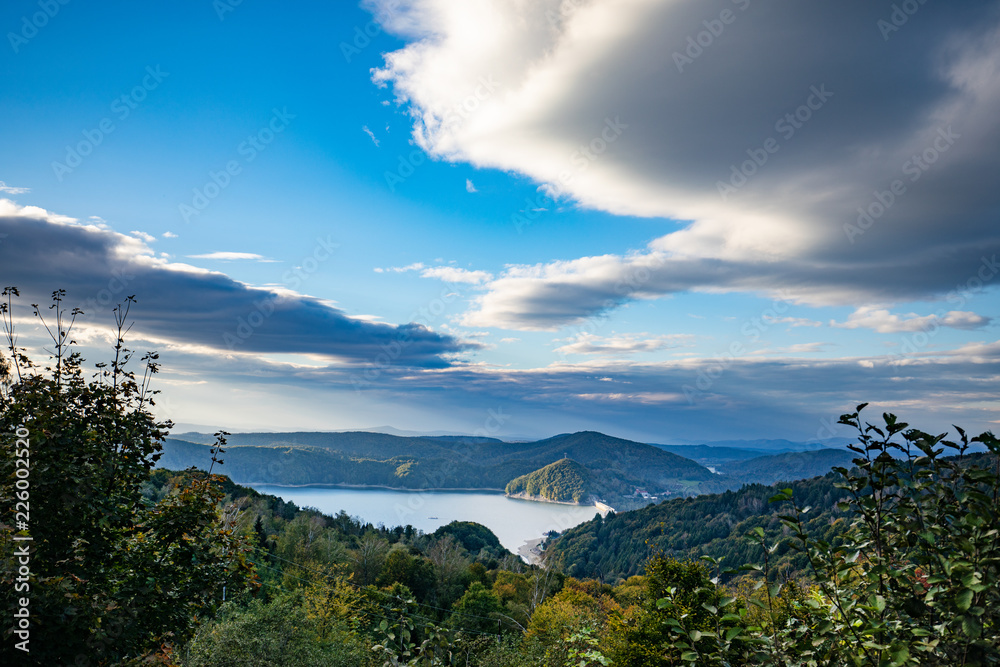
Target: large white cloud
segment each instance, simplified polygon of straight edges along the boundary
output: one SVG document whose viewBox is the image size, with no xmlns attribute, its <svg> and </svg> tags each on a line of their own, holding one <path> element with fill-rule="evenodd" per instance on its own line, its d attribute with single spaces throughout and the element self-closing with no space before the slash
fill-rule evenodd
<svg viewBox="0 0 1000 667">
<path fill-rule="evenodd" d="M 665 234 L 631 256 L 597 256 L 530 267 L 514 267 L 491 283 L 468 322 L 517 328 L 554 328 L 630 299 L 682 290 L 787 291 L 797 300 L 812 303 L 869 303 L 926 298 L 945 292 L 977 270 L 982 256 L 1000 250 L 995 181 L 1000 135 L 995 109 L 1000 108 L 1000 33 L 995 2 L 925 3 L 903 23 L 889 2 L 833 1 L 794 3 L 759 0 L 588 0 L 505 1 L 376 0 L 387 28 L 409 40 L 407 46 L 389 54 L 375 81 L 389 84 L 414 117 L 414 140 L 436 157 L 523 173 L 578 204 L 619 214 L 667 218 Z M 617 291 L 618 282 L 641 269 L 651 270 L 641 289 Z"/>
</svg>

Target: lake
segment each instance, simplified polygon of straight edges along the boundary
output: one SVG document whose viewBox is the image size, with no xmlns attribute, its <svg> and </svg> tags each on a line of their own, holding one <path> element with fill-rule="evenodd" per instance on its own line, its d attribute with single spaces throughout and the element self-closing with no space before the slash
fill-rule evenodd
<svg viewBox="0 0 1000 667">
<path fill-rule="evenodd" d="M 551 530 L 562 531 L 591 519 L 598 513 L 596 507 L 555 504 L 509 498 L 499 492 L 465 491 L 401 491 L 385 489 L 308 486 L 294 487 L 259 484 L 250 484 L 256 491 L 280 497 L 303 507 L 312 507 L 332 516 L 341 510 L 374 525 L 383 524 L 388 527 L 409 524 L 427 533 L 456 520 L 477 522 L 488 527 L 506 548 L 515 553 L 527 541 L 539 538 Z"/>
</svg>

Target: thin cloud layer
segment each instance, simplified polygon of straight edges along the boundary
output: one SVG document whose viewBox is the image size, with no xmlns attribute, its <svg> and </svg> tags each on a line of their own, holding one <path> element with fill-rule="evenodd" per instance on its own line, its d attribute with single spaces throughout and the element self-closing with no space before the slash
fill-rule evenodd
<svg viewBox="0 0 1000 667">
<path fill-rule="evenodd" d="M 617 357 L 647 352 L 654 352 L 666 349 L 680 347 L 689 343 L 695 336 L 684 334 L 678 334 L 654 336 L 647 333 L 635 334 L 623 334 L 604 337 L 586 332 L 582 332 L 564 345 L 556 348 L 555 352 L 565 356 L 571 354 L 594 355 L 602 355 Z"/>
<path fill-rule="evenodd" d="M 171 342 L 236 352 L 309 354 L 328 356 L 343 364 L 391 363 L 403 367 L 445 367 L 450 363 L 447 357 L 479 345 L 434 332 L 417 322 L 394 326 L 351 317 L 322 300 L 285 290 L 278 291 L 251 287 L 218 273 L 157 258 L 142 240 L 95 225 L 79 224 L 71 218 L 51 214 L 36 207 L 20 207 L 8 200 L 0 199 L 0 235 L 7 234 L 0 246 L 0 261 L 6 281 L 15 281 L 26 302 L 46 303 L 52 290 L 66 288 L 68 304 L 80 306 L 95 323 L 129 295 L 138 295 L 138 305 L 133 311 L 137 330 Z"/>
<path fill-rule="evenodd" d="M 467 365 L 417 373 L 389 366 L 365 384 L 359 396 L 354 370 L 334 367 L 292 367 L 246 356 L 212 361 L 216 373 L 237 382 L 292 384 L 307 392 L 314 388 L 345 392 L 383 409 L 407 405 L 410 409 L 470 419 L 465 423 L 449 422 L 449 428 L 475 430 L 489 414 L 503 414 L 507 431 L 548 436 L 558 432 L 590 428 L 654 443 L 681 438 L 714 439 L 756 437 L 824 438 L 851 434 L 836 426 L 838 416 L 864 401 L 873 401 L 872 413 L 884 410 L 922 417 L 914 427 L 944 430 L 956 422 L 974 431 L 989 429 L 995 417 L 995 379 L 1000 373 L 1000 343 L 974 343 L 950 352 L 921 351 L 906 355 L 828 359 L 745 358 L 723 361 L 713 357 L 651 363 L 608 360 L 524 370 Z M 202 359 L 172 357 L 179 371 L 204 366 Z M 814 345 L 800 347 L 796 353 L 814 353 Z"/>
<path fill-rule="evenodd" d="M 406 266 L 399 267 L 375 268 L 375 273 L 404 273 L 417 270 L 422 278 L 438 279 L 448 283 L 461 283 L 473 285 L 481 285 L 492 280 L 494 276 L 488 272 L 479 270 L 470 270 L 452 266 L 443 265 L 428 267 L 421 262 L 417 262 Z"/>
<path fill-rule="evenodd" d="M 903 316 L 892 314 L 889 310 L 863 307 L 855 311 L 844 323 L 830 322 L 833 327 L 849 329 L 867 328 L 880 333 L 896 333 L 926 331 L 939 327 L 945 327 L 968 330 L 981 328 L 991 323 L 991 318 L 967 311 L 950 311 L 941 315 L 918 316 L 914 314 Z"/>
<path fill-rule="evenodd" d="M 224 261 L 253 260 L 261 261 L 267 259 L 261 255 L 253 253 L 226 251 L 215 252 L 195 255 L 189 255 L 188 258 L 199 259 L 204 259 Z"/>
<path fill-rule="evenodd" d="M 410 43 L 387 56 L 374 80 L 391 87 L 414 118 L 413 137 L 435 157 L 526 174 L 560 198 L 612 213 L 672 219 L 664 235 L 630 255 L 585 257 L 532 266 L 514 266 L 493 280 L 466 319 L 470 325 L 552 330 L 632 300 L 694 290 L 788 293 L 796 301 L 818 305 L 880 303 L 935 298 L 953 289 L 1000 249 L 994 167 L 1000 136 L 994 110 L 1000 107 L 1000 15 L 994 2 L 926 3 L 903 24 L 890 28 L 893 3 L 849 2 L 780 3 L 744 0 L 617 1 L 509 3 L 498 0 L 452 3 L 442 0 L 372 1 L 386 27 Z M 638 286 L 619 286 L 638 272 L 650 274 Z"/>
</svg>

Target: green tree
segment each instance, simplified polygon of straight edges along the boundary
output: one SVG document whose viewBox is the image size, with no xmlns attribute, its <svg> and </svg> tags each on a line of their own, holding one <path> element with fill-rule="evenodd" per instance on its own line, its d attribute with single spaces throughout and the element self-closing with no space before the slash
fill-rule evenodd
<svg viewBox="0 0 1000 667">
<path fill-rule="evenodd" d="M 454 612 L 449 619 L 448 626 L 480 632 L 490 632 L 497 633 L 499 622 L 503 617 L 503 609 L 499 598 L 489 589 L 479 582 L 474 582 L 459 600 L 453 606 Z"/>
<path fill-rule="evenodd" d="M 424 600 L 433 589 L 435 584 L 434 567 L 430 561 L 420 556 L 410 555 L 405 548 L 393 548 L 385 559 L 382 569 L 376 580 L 377 585 L 384 587 L 397 583 L 403 584 L 415 595 L 418 600 Z"/>
<path fill-rule="evenodd" d="M 265 665 L 279 667 L 358 667 L 375 663 L 371 653 L 358 638 L 339 628 L 323 640 L 319 637 L 313 623 L 306 617 L 300 600 L 292 596 L 282 596 L 268 604 L 252 599 L 246 607 L 231 605 L 224 609 L 219 619 L 211 622 L 201 629 L 185 651 L 184 667 L 256 667 Z"/>
<path fill-rule="evenodd" d="M 0 566 L 5 610 L 4 651 L 15 644 L 16 636 L 10 621 L 21 597 L 30 599 L 30 659 L 37 664 L 75 664 L 78 659 L 100 664 L 115 664 L 157 651 L 189 635 L 199 615 L 209 614 L 221 601 L 224 585 L 231 591 L 244 587 L 252 571 L 244 557 L 247 545 L 218 510 L 223 496 L 211 474 L 193 475 L 189 484 L 152 504 L 141 494 L 170 423 L 156 421 L 150 411 L 156 392 L 149 386 L 158 369 L 156 353 L 145 354 L 141 377 L 127 367 L 134 353 L 124 345 L 132 297 L 114 311 L 117 336 L 112 362 L 99 365 L 95 379 L 86 381 L 80 355 L 72 350 L 71 332 L 80 310 L 65 312 L 63 291 L 54 292 L 50 320 L 34 305 L 35 313 L 54 341 L 50 366 L 41 370 L 16 344 L 12 309 L 16 288 L 5 288 L 0 309 L 7 338 L 7 358 L 0 381 L 0 479 L 5 491 L 0 498 L 0 534 L 4 556 Z M 15 590 L 19 564 L 10 554 L 25 543 L 31 545 L 29 588 Z M 23 508 L 24 524 L 8 524 Z"/>
<path fill-rule="evenodd" d="M 646 575 L 642 580 L 644 586 L 639 605 L 620 616 L 611 619 L 610 654 L 618 664 L 651 667 L 678 664 L 682 652 L 676 645 L 674 629 L 678 617 L 683 618 L 685 630 L 698 632 L 710 629 L 714 620 L 707 608 L 712 602 L 715 594 L 710 572 L 703 562 L 681 561 L 661 555 L 656 555 L 647 562 Z M 660 600 L 669 600 L 669 605 L 660 604 Z"/>
</svg>

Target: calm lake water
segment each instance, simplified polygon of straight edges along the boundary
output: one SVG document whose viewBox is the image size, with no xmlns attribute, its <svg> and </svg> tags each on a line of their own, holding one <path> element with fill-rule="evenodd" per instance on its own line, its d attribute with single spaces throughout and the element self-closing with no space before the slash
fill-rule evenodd
<svg viewBox="0 0 1000 667">
<path fill-rule="evenodd" d="M 312 507 L 331 515 L 343 510 L 349 514 L 376 525 L 381 523 L 388 527 L 409 524 L 428 533 L 455 520 L 479 522 L 491 529 L 505 547 L 515 553 L 526 541 L 542 537 L 549 530 L 561 531 L 593 518 L 597 512 L 596 507 L 553 504 L 508 498 L 503 493 L 434 491 L 428 492 L 309 486 L 299 487 L 253 484 L 253 488 L 262 493 L 274 495 L 303 507 Z"/>
</svg>

